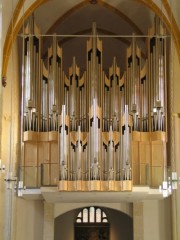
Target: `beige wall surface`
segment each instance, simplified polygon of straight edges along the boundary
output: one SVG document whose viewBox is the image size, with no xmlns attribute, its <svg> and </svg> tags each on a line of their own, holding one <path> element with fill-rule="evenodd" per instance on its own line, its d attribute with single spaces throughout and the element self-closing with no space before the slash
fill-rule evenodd
<svg viewBox="0 0 180 240">
<path fill-rule="evenodd" d="M 166 199 L 158 201 L 156 200 L 148 200 L 144 201 L 143 207 L 144 223 L 144 240 L 172 240 L 171 220 L 171 202 L 170 198 L 166 198 Z"/>
<path fill-rule="evenodd" d="M 36 200 L 37 201 L 25 200 L 17 197 L 16 202 L 16 210 L 14 216 L 15 220 L 14 231 L 14 240 L 39 240 L 43 240 L 44 222 L 44 202 Z M 171 219 L 171 200 L 172 199 L 168 198 L 160 201 L 154 200 L 147 200 L 142 203 L 142 211 L 143 221 L 142 228 L 143 233 L 141 237 L 145 240 L 172 240 Z M 102 208 L 106 209 L 111 227 L 110 235 L 112 240 L 122 240 L 124 239 L 129 240 L 133 240 L 133 223 L 132 218 L 125 214 L 117 210 L 103 207 Z M 65 240 L 63 239 L 74 240 L 74 225 L 75 219 L 79 210 L 81 206 L 79 205 L 79 209 L 77 208 L 71 211 L 67 211 L 67 212 L 55 218 L 54 231 L 54 240 Z M 96 206 L 95 202 L 93 205 Z"/>
<path fill-rule="evenodd" d="M 43 213 L 44 209 L 43 201 L 36 201 L 26 200 L 19 198 L 17 200 L 17 205 L 16 224 L 16 240 L 43 240 Z"/>
</svg>

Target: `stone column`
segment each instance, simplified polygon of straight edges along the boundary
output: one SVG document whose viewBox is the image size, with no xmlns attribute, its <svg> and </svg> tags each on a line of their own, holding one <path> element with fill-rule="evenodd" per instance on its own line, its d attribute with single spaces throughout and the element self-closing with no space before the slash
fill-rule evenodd
<svg viewBox="0 0 180 240">
<path fill-rule="evenodd" d="M 50 203 L 44 202 L 44 225 L 43 230 L 44 228 L 43 233 L 43 240 L 54 240 L 54 204 Z"/>
<path fill-rule="evenodd" d="M 133 232 L 134 236 L 133 239 L 136 240 L 144 240 L 143 222 L 144 219 L 143 218 L 143 203 L 141 202 L 134 202 L 133 205 Z"/>
</svg>

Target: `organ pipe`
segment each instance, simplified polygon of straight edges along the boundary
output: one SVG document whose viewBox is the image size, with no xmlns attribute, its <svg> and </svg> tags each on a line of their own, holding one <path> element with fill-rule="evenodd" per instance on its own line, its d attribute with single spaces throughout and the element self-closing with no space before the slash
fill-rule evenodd
<svg viewBox="0 0 180 240">
<path fill-rule="evenodd" d="M 24 81 L 23 88 L 23 110 L 24 118 L 23 127 L 25 131 L 30 130 L 36 131 L 39 130 L 34 127 L 37 126 L 37 118 L 36 118 L 38 110 L 38 92 L 40 91 L 39 87 L 40 77 L 40 57 L 41 41 L 39 37 L 38 38 L 40 31 L 37 27 L 34 22 L 34 20 L 33 16 L 31 16 L 25 29 L 25 32 L 26 36 L 24 39 L 24 64 L 23 77 Z"/>
<path fill-rule="evenodd" d="M 92 32 L 92 36 L 87 42 L 87 56 L 86 71 L 82 73 L 77 64 L 75 56 L 72 60 L 72 65 L 67 76 L 63 71 L 63 64 L 62 49 L 60 48 L 55 35 L 53 37 L 52 45 L 48 50 L 48 62 L 40 60 L 41 40 L 36 36 L 37 28 L 31 28 L 31 21 L 26 29 L 27 33 L 33 33 L 33 38 L 27 35 L 24 42 L 25 46 L 24 59 L 25 57 L 24 74 L 23 104 L 24 126 L 24 132 L 32 131 L 37 132 L 57 132 L 58 136 L 59 175 L 60 181 L 90 181 L 131 181 L 132 175 L 131 150 L 132 132 L 141 132 L 166 131 L 166 113 L 167 105 L 166 100 L 166 39 L 155 37 L 159 34 L 164 34 L 164 30 L 157 19 L 154 26 L 149 32 L 147 59 L 142 67 L 141 51 L 137 43 L 135 35 L 133 35 L 131 45 L 128 47 L 126 57 L 126 70 L 121 74 L 118 65 L 117 60 L 114 56 L 108 75 L 103 70 L 103 55 L 102 40 L 99 39 L 95 23 L 93 23 Z"/>
<path fill-rule="evenodd" d="M 165 92 L 167 91 L 166 86 L 166 50 L 166 39 L 162 37 L 165 34 L 165 30 L 162 25 L 160 19 L 156 18 L 155 17 L 155 21 L 154 25 L 149 31 L 150 38 L 148 38 L 148 43 L 149 47 L 148 52 L 148 62 L 147 66 L 148 66 L 148 75 L 150 87 L 149 98 L 150 103 L 149 108 L 149 115 L 151 110 L 151 112 L 152 117 L 151 118 L 151 123 L 149 127 L 150 132 L 151 131 L 156 131 L 160 130 L 165 131 L 166 129 L 166 118 L 167 104 L 165 101 L 167 93 Z M 157 36 L 161 36 L 161 37 L 157 37 Z"/>
<path fill-rule="evenodd" d="M 58 121 L 58 114 L 60 114 L 62 103 L 63 103 L 62 98 L 62 91 L 61 93 L 63 79 L 62 78 L 62 50 L 59 46 L 57 42 L 56 36 L 53 36 L 53 42 L 52 46 L 48 49 L 48 74 L 49 72 L 48 80 L 49 84 L 48 85 L 48 92 L 49 90 L 48 100 L 49 110 L 48 108 L 49 119 L 48 121 L 49 131 L 57 131 Z"/>
</svg>

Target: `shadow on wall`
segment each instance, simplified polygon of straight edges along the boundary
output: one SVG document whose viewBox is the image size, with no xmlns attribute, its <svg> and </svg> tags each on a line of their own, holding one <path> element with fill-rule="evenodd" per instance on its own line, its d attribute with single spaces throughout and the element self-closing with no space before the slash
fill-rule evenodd
<svg viewBox="0 0 180 240">
<path fill-rule="evenodd" d="M 109 221 L 110 227 L 109 232 L 110 230 L 110 238 L 108 239 L 115 240 L 125 240 L 123 239 L 129 240 L 133 240 L 133 219 L 127 215 L 119 211 L 108 208 L 100 208 L 107 214 Z M 54 236 L 54 240 L 62 240 L 66 239 L 71 240 L 75 240 L 74 236 L 75 230 L 75 224 L 76 218 L 78 214 L 81 209 L 76 209 L 71 211 L 70 211 L 63 214 L 55 218 L 55 222 L 54 226 L 55 226 Z M 83 239 L 79 239 L 77 240 L 81 240 Z"/>
</svg>

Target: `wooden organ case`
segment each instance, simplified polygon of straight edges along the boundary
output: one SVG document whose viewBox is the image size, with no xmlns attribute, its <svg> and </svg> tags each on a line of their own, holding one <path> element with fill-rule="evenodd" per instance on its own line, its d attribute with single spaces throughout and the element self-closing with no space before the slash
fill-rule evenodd
<svg viewBox="0 0 180 240">
<path fill-rule="evenodd" d="M 22 168 L 24 185 L 30 187 L 51 186 L 56 185 L 60 191 L 131 191 L 134 185 L 146 185 L 157 188 L 162 181 L 166 162 L 167 119 L 166 84 L 166 39 L 158 36 L 164 34 L 165 30 L 161 25 L 159 19 L 155 17 L 155 24 L 149 31 L 149 37 L 147 41 L 147 58 L 142 68 L 141 50 L 137 45 L 135 35 L 132 39 L 132 43 L 127 50 L 126 65 L 126 70 L 122 76 L 115 57 L 109 71 L 108 77 L 103 70 L 102 52 L 102 42 L 98 37 L 95 23 L 93 23 L 92 36 L 87 42 L 87 67 L 85 72 L 81 75 L 74 56 L 72 65 L 69 69 L 69 76 L 64 75 L 62 51 L 54 35 L 52 45 L 48 50 L 48 62 L 46 67 L 41 57 L 41 39 L 39 35 L 39 30 L 31 18 L 25 30 L 24 49 L 22 108 L 23 114 Z"/>
</svg>

